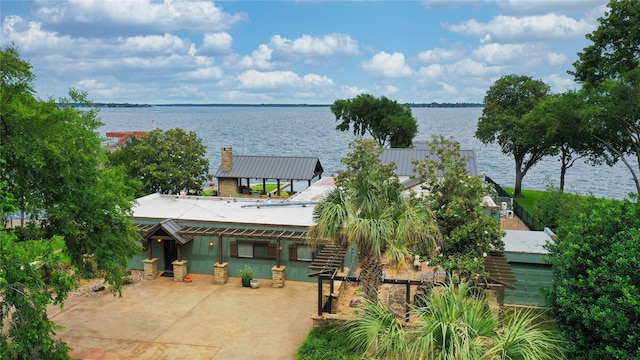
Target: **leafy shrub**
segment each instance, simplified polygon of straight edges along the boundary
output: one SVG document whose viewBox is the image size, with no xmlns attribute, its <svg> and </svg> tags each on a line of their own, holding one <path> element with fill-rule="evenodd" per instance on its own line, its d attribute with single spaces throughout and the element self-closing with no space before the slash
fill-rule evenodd
<svg viewBox="0 0 640 360">
<path fill-rule="evenodd" d="M 342 360 L 359 359 L 359 357 L 348 352 L 348 344 L 343 333 L 338 332 L 335 327 L 329 326 L 318 327 L 311 330 L 299 349 L 295 360 Z"/>
<path fill-rule="evenodd" d="M 547 295 L 550 307 L 558 325 L 568 341 L 569 359 L 640 359 L 640 265 L 640 204 L 627 201 L 605 201 L 591 197 L 587 199 L 583 207 L 573 219 L 557 231 L 558 241 L 548 246 L 550 253 L 546 260 L 552 265 L 553 279 L 552 286 Z"/>
<path fill-rule="evenodd" d="M 573 194 L 563 192 L 555 185 L 550 183 L 545 188 L 545 193 L 535 200 L 533 206 L 533 216 L 541 222 L 544 226 L 553 230 L 557 229 L 560 225 L 569 221 L 573 215 L 578 209 L 582 201 L 580 196 Z"/>
</svg>

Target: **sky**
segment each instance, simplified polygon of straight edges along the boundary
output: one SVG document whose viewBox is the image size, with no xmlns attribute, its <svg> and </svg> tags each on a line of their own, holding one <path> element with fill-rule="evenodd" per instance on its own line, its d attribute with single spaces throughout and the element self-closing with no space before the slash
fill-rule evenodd
<svg viewBox="0 0 640 360">
<path fill-rule="evenodd" d="M 260 1 L 110 0 L 27 1 L 1 0 L 0 5 L 1 26 L 0 47 L 15 46 L 23 59 L 29 61 L 36 76 L 34 88 L 41 99 L 65 97 L 70 89 L 85 91 L 94 102 L 152 104 L 332 104 L 335 100 L 352 98 L 364 93 L 379 97 L 384 96 L 402 103 L 482 103 L 486 91 L 501 76 L 512 74 L 525 75 L 544 81 L 556 93 L 578 88 L 570 74 L 578 52 L 592 43 L 584 37 L 598 27 L 597 19 L 605 15 L 607 0 L 523 0 L 471 1 L 449 0 L 399 1 Z"/>
</svg>

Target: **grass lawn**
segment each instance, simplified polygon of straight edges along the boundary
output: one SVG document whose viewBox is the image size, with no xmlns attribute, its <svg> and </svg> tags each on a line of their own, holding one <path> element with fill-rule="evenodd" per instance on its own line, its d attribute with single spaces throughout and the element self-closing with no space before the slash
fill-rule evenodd
<svg viewBox="0 0 640 360">
<path fill-rule="evenodd" d="M 513 199 L 525 208 L 525 209 L 531 213 L 533 213 L 534 205 L 536 200 L 542 197 L 547 192 L 542 190 L 528 190 L 522 189 L 522 194 L 526 197 L 522 198 L 515 198 Z M 513 197 L 514 188 L 504 187 L 502 188 Z"/>
<path fill-rule="evenodd" d="M 267 183 L 266 186 L 266 191 L 264 192 L 271 192 L 275 190 L 276 190 L 277 184 L 271 183 Z M 263 191 L 263 187 L 262 184 L 256 184 L 251 186 L 251 190 L 254 191 Z"/>
</svg>

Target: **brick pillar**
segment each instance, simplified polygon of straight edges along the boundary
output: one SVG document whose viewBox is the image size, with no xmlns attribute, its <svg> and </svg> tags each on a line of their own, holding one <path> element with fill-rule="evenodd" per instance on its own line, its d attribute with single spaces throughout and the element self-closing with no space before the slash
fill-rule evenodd
<svg viewBox="0 0 640 360">
<path fill-rule="evenodd" d="M 282 266 L 278 267 L 273 265 L 272 269 L 272 273 L 273 287 L 278 288 L 280 288 L 284 286 L 285 282 L 285 278 L 284 273 L 286 266 Z"/>
<path fill-rule="evenodd" d="M 233 160 L 232 147 L 228 146 L 227 147 L 223 147 L 221 151 L 221 170 L 225 172 L 231 171 L 233 167 Z"/>
<path fill-rule="evenodd" d="M 224 262 L 225 263 L 214 263 L 213 268 L 214 266 L 214 284 L 224 285 L 227 282 L 228 278 L 228 263 Z"/>
<path fill-rule="evenodd" d="M 158 274 L 158 268 L 157 261 L 158 263 L 158 258 L 154 258 L 150 259 L 145 259 L 143 260 L 144 268 L 144 273 L 145 279 L 150 280 L 154 280 L 157 278 Z"/>
<path fill-rule="evenodd" d="M 172 261 L 174 276 L 174 281 L 178 282 L 182 282 L 186 276 L 188 272 L 187 270 L 187 266 L 188 260 L 177 260 L 173 262 Z"/>
</svg>

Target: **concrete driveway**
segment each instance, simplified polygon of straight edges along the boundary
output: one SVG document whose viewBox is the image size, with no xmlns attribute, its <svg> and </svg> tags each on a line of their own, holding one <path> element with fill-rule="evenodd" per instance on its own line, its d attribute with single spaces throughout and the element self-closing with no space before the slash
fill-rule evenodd
<svg viewBox="0 0 640 360">
<path fill-rule="evenodd" d="M 56 334 L 72 347 L 71 356 L 80 359 L 259 359 L 294 359 L 298 348 L 313 325 L 311 318 L 317 305 L 317 284 L 287 281 L 283 288 L 271 288 L 271 280 L 261 279 L 261 285 L 259 289 L 242 288 L 240 278 L 232 278 L 224 285 L 214 285 L 212 276 L 193 275 L 193 283 L 174 282 L 172 278 L 160 278 L 150 281 L 142 281 L 125 287 L 122 298 L 106 294 L 93 297 L 70 296 L 67 300 L 63 311 L 52 307 L 49 312 L 50 319 L 65 327 Z"/>
</svg>

